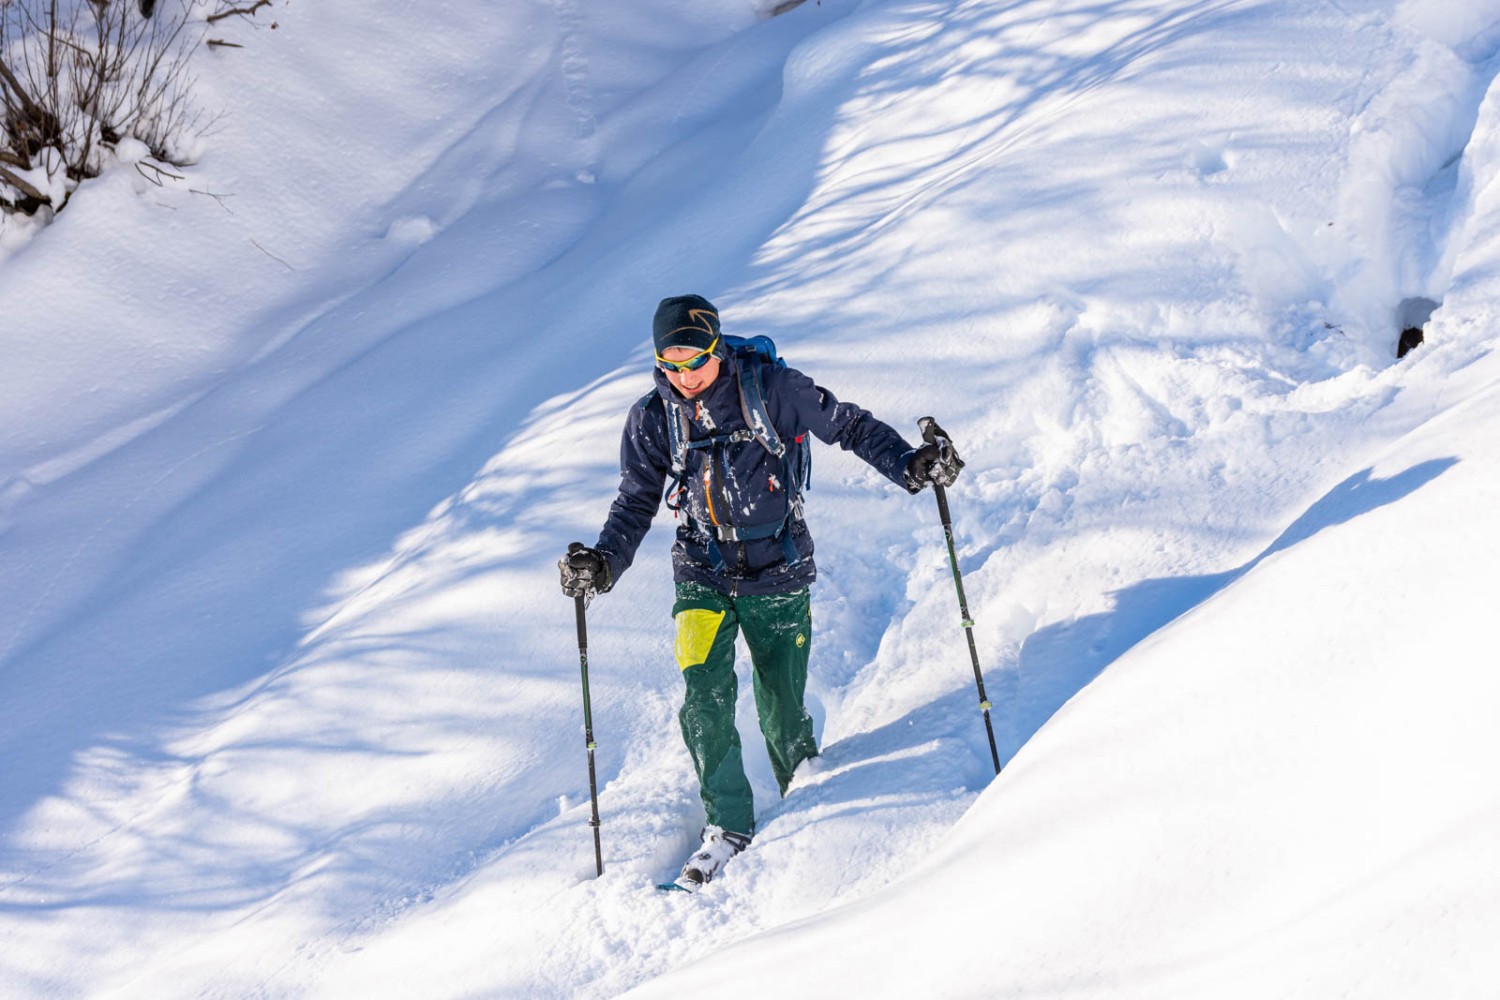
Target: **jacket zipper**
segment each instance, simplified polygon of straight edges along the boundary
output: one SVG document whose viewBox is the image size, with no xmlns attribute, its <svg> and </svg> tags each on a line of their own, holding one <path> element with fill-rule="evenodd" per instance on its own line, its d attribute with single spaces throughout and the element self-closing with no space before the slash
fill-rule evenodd
<svg viewBox="0 0 1500 1000">
<path fill-rule="evenodd" d="M 730 515 L 732 506 L 727 487 L 727 459 L 721 445 L 714 445 L 704 457 L 704 467 L 701 479 L 704 492 L 705 507 L 712 525 L 733 527 L 733 519 Z M 716 481 L 714 473 L 714 460 L 717 455 L 723 467 Z M 718 516 L 717 509 L 723 509 L 725 513 L 722 519 Z M 718 503 L 714 502 L 717 494 Z"/>
<path fill-rule="evenodd" d="M 705 460 L 702 480 L 706 510 L 712 524 L 716 526 L 720 525 L 715 510 L 713 498 L 712 456 L 705 456 Z"/>
</svg>

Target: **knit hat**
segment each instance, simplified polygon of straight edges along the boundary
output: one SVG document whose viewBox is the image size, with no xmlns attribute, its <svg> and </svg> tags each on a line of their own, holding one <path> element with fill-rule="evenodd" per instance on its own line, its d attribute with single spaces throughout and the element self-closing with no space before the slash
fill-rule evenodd
<svg viewBox="0 0 1500 1000">
<path fill-rule="evenodd" d="M 690 294 L 662 299 L 656 311 L 653 322 L 653 337 L 656 354 L 661 355 L 664 350 L 674 347 L 684 347 L 699 351 L 708 350 L 720 336 L 720 324 L 717 310 L 708 300 L 698 295 Z"/>
</svg>

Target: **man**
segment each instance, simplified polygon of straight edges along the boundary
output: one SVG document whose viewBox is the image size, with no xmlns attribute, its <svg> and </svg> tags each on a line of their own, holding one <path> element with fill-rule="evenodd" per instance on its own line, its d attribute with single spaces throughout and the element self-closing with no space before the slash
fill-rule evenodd
<svg viewBox="0 0 1500 1000">
<path fill-rule="evenodd" d="M 563 589 L 570 597 L 608 591 L 629 566 L 663 499 L 681 515 L 672 552 L 675 585 L 676 657 L 687 689 L 678 721 L 696 770 L 707 818 L 702 848 L 689 859 L 677 884 L 692 890 L 712 879 L 726 861 L 748 845 L 755 826 L 752 791 L 746 778 L 734 715 L 737 692 L 733 644 L 742 630 L 751 654 L 758 719 L 781 794 L 785 795 L 798 764 L 818 753 L 811 719 L 803 707 L 811 638 L 809 586 L 815 579 L 812 538 L 802 517 L 801 492 L 807 474 L 808 433 L 853 452 L 911 494 L 934 482 L 950 485 L 963 465 L 951 448 L 930 443 L 914 449 L 894 429 L 853 404 L 842 402 L 801 373 L 742 346 L 733 349 L 722 333 L 717 309 L 699 295 L 663 299 L 654 315 L 655 389 L 629 411 L 621 444 L 621 486 L 595 546 L 571 552 L 560 561 Z"/>
</svg>

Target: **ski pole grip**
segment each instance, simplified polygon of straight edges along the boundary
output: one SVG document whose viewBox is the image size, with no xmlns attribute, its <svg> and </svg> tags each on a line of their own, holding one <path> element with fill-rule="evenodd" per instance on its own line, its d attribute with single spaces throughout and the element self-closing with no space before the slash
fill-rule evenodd
<svg viewBox="0 0 1500 1000">
<path fill-rule="evenodd" d="M 938 436 L 946 437 L 932 416 L 928 416 L 919 419 L 918 424 L 924 443 L 936 445 Z"/>
<path fill-rule="evenodd" d="M 938 425 L 933 417 L 928 416 L 919 419 L 918 423 L 925 444 L 934 445 L 938 447 L 940 455 L 945 462 L 951 458 L 956 459 L 951 440 L 944 430 Z M 962 467 L 961 461 L 957 466 Z"/>
<path fill-rule="evenodd" d="M 934 417 L 929 416 L 921 418 L 918 422 L 922 435 L 924 443 L 937 445 L 945 456 L 952 448 L 950 437 L 937 423 Z"/>
<path fill-rule="evenodd" d="M 586 651 L 587 647 L 585 612 L 588 603 L 584 594 L 577 594 L 575 598 L 576 623 L 580 653 L 584 660 L 584 682 L 586 687 L 587 681 Z M 568 552 L 570 556 L 586 547 L 582 543 L 576 541 L 568 544 Z"/>
</svg>

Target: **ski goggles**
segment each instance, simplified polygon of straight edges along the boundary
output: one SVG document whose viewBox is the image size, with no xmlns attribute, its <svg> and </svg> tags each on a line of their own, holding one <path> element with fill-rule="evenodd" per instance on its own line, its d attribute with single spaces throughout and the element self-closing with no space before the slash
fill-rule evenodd
<svg viewBox="0 0 1500 1000">
<path fill-rule="evenodd" d="M 659 367 L 668 372 L 694 371 L 705 365 L 711 358 L 719 343 L 720 338 L 716 337 L 709 347 L 683 360 L 675 361 L 669 361 L 658 354 L 654 356 Z"/>
</svg>

